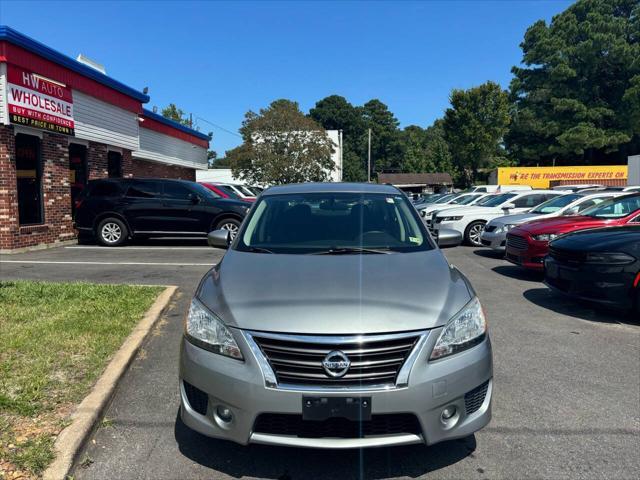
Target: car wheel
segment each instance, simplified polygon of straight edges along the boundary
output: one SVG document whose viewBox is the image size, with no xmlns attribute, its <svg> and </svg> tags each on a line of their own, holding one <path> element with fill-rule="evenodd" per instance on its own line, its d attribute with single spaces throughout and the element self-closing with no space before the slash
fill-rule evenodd
<svg viewBox="0 0 640 480">
<path fill-rule="evenodd" d="M 105 246 L 120 246 L 125 242 L 128 236 L 128 231 L 124 222 L 116 218 L 108 218 L 101 221 L 98 225 L 97 234 L 98 241 Z"/>
<path fill-rule="evenodd" d="M 476 246 L 482 246 L 481 239 L 480 237 L 484 230 L 486 222 L 482 221 L 474 221 L 466 227 L 464 239 L 467 245 Z"/>
<path fill-rule="evenodd" d="M 235 219 L 231 218 L 227 218 L 220 221 L 216 226 L 216 230 L 228 230 L 230 233 L 231 240 L 234 240 L 238 232 L 241 222 Z"/>
</svg>

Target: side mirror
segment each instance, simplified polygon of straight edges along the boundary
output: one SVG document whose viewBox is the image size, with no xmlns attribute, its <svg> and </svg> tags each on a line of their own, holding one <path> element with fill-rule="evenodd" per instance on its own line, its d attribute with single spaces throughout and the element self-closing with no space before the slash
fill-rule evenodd
<svg viewBox="0 0 640 480">
<path fill-rule="evenodd" d="M 192 204 L 196 204 L 200 203 L 201 199 L 200 198 L 197 194 L 189 194 L 189 198 Z"/>
<path fill-rule="evenodd" d="M 208 233 L 207 238 L 208 243 L 210 247 L 217 248 L 228 249 L 231 242 L 230 231 L 221 229 L 219 230 L 215 230 Z"/>
<path fill-rule="evenodd" d="M 514 204 L 510 202 L 503 205 L 502 210 L 508 210 L 516 208 L 515 204 Z"/>
<path fill-rule="evenodd" d="M 438 247 L 454 247 L 460 245 L 462 242 L 463 238 L 461 233 L 455 230 L 449 229 L 442 229 L 438 231 L 437 241 Z"/>
</svg>

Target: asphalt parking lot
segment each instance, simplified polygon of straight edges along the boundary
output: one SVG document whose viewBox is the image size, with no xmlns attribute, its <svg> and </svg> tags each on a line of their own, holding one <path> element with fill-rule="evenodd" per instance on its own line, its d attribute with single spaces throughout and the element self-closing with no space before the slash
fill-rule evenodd
<svg viewBox="0 0 640 480">
<path fill-rule="evenodd" d="M 73 476 L 77 479 L 187 479 L 258 478 L 278 479 L 353 478 L 639 478 L 640 470 L 640 325 L 631 319 L 610 314 L 551 294 L 536 275 L 524 273 L 487 251 L 464 247 L 445 250 L 447 257 L 465 273 L 474 284 L 488 316 L 494 350 L 495 384 L 492 424 L 471 437 L 430 447 L 417 446 L 342 452 L 304 450 L 257 446 L 244 447 L 203 437 L 185 428 L 178 419 L 177 362 L 183 314 L 200 277 L 222 254 L 200 242 L 157 241 L 114 249 L 81 245 L 0 257 L 1 278 L 179 285 L 178 294 L 126 374 L 105 416 L 109 421 L 95 433 Z"/>
</svg>

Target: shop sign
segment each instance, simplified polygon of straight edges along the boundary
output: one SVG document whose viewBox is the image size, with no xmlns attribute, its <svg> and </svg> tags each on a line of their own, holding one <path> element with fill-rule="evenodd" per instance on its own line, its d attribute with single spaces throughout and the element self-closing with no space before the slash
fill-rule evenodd
<svg viewBox="0 0 640 480">
<path fill-rule="evenodd" d="M 561 181 L 565 182 L 569 181 L 576 184 L 596 184 L 600 181 L 607 180 L 627 180 L 628 168 L 626 165 L 616 165 L 604 166 L 572 166 L 550 167 L 502 167 L 498 168 L 498 184 L 511 185 L 529 185 L 534 188 L 549 188 L 552 181 Z"/>
<path fill-rule="evenodd" d="M 31 127 L 46 130 L 65 135 L 74 135 L 73 101 L 71 88 L 63 84 L 34 73 L 12 65 L 8 65 L 7 80 L 7 102 L 10 121 L 13 124 Z"/>
</svg>

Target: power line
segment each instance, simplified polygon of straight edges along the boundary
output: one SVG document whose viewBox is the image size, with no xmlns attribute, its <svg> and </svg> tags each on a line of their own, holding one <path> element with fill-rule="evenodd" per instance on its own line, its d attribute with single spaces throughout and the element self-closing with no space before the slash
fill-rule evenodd
<svg viewBox="0 0 640 480">
<path fill-rule="evenodd" d="M 210 125 L 227 133 L 233 135 L 237 137 L 242 138 L 242 136 L 237 133 L 220 126 L 201 117 L 196 117 L 197 122 L 199 120 Z"/>
</svg>

